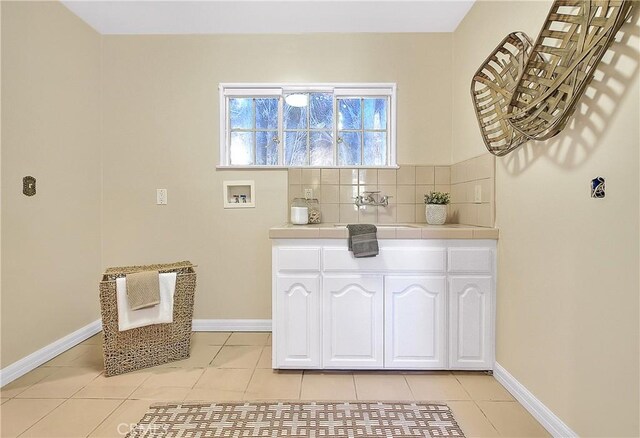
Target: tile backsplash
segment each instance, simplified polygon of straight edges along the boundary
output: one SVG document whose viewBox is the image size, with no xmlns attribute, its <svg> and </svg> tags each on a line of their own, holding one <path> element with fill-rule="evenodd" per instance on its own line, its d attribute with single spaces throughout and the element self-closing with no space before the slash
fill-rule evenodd
<svg viewBox="0 0 640 438">
<path fill-rule="evenodd" d="M 426 223 L 425 214 L 424 195 L 432 191 L 438 191 L 452 193 L 447 222 L 490 227 L 494 227 L 495 207 L 495 159 L 490 153 L 481 156 L 449 166 L 419 165 L 402 165 L 397 169 L 309 169 L 291 168 L 288 172 L 288 193 L 289 204 L 295 197 L 304 197 L 305 189 L 313 189 L 313 197 L 319 199 L 323 222 L 355 223 L 359 222 L 378 223 Z M 380 191 L 379 196 L 386 195 L 391 197 L 388 207 L 355 207 L 354 198 L 366 191 Z M 476 190 L 480 190 L 480 201 L 476 202 Z"/>
<path fill-rule="evenodd" d="M 450 219 L 452 222 L 493 228 L 495 220 L 495 157 L 489 153 L 455 164 L 451 166 L 451 202 L 449 210 Z M 476 200 L 476 194 L 480 196 Z"/>
<path fill-rule="evenodd" d="M 296 197 L 304 197 L 305 189 L 313 189 L 313 196 L 320 201 L 323 222 L 355 223 L 359 222 L 376 223 L 426 223 L 423 196 L 431 191 L 450 192 L 450 166 L 414 165 L 402 165 L 397 169 L 305 169 L 293 168 L 288 170 L 289 190 L 289 202 Z M 379 196 L 387 195 L 391 197 L 388 206 L 384 207 L 367 206 L 359 208 L 354 204 L 354 198 L 366 191 L 380 191 Z"/>
</svg>

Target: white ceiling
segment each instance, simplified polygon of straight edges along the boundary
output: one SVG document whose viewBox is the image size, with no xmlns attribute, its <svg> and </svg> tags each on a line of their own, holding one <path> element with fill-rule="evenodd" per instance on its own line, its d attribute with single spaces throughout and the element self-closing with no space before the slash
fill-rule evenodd
<svg viewBox="0 0 640 438">
<path fill-rule="evenodd" d="M 136 0 L 62 0 L 63 4 L 101 34 L 208 34 L 362 32 L 450 32 L 454 30 L 472 6 L 475 0 L 422 0 L 400 1 L 334 0 L 294 0 L 282 1 L 260 0 L 212 0 L 204 1 L 174 0 L 170 1 L 148 0 L 144 1 Z"/>
</svg>

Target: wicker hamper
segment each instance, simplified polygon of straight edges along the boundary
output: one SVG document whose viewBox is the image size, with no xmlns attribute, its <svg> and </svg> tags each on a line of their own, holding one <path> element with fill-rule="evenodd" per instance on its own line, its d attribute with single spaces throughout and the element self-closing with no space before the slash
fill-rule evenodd
<svg viewBox="0 0 640 438">
<path fill-rule="evenodd" d="M 104 363 L 106 376 L 112 376 L 187 358 L 190 356 L 190 344 L 196 276 L 193 265 L 187 261 L 177 263 L 141 266 L 117 267 L 107 269 L 100 284 L 100 297 L 103 331 L 103 343 Z M 161 272 L 177 272 L 174 300 L 173 323 L 165 324 L 156 324 L 124 331 L 118 331 L 118 317 L 116 295 L 116 278 L 144 270 L 157 270 Z"/>
</svg>

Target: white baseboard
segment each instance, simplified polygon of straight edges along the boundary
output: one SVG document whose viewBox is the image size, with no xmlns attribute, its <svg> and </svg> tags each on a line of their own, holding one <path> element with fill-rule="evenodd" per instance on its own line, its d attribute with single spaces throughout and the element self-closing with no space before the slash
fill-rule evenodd
<svg viewBox="0 0 640 438">
<path fill-rule="evenodd" d="M 98 333 L 102 330 L 101 320 L 99 319 L 52 343 L 0 370 L 0 387 L 9 383 L 41 365 L 85 340 Z"/>
<path fill-rule="evenodd" d="M 64 352 L 92 336 L 98 333 L 102 330 L 101 320 L 97 320 L 54 342 L 0 370 L 0 386 L 4 386 Z M 271 331 L 272 323 L 271 319 L 195 319 L 192 327 L 193 331 Z"/>
<path fill-rule="evenodd" d="M 264 331 L 272 331 L 272 321 L 269 319 L 194 319 L 192 326 L 193 331 Z"/>
<path fill-rule="evenodd" d="M 494 376 L 523 406 L 551 435 L 557 438 L 567 438 L 578 437 L 578 434 L 570 428 L 513 376 L 504 368 L 495 362 L 494 371 Z"/>
</svg>

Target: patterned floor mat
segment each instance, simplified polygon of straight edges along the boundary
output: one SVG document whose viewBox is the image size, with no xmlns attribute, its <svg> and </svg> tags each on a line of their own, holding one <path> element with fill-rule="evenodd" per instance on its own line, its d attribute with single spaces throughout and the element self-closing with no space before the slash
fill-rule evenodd
<svg viewBox="0 0 640 438">
<path fill-rule="evenodd" d="M 465 437 L 447 404 L 414 402 L 279 402 L 239 402 L 213 403 L 191 402 L 153 404 L 138 425 L 126 436 L 133 438 L 154 438 L 177 437 L 194 438 L 217 437 L 233 438 L 256 437 L 319 437 L 351 437 L 355 438 L 370 437 Z"/>
</svg>

